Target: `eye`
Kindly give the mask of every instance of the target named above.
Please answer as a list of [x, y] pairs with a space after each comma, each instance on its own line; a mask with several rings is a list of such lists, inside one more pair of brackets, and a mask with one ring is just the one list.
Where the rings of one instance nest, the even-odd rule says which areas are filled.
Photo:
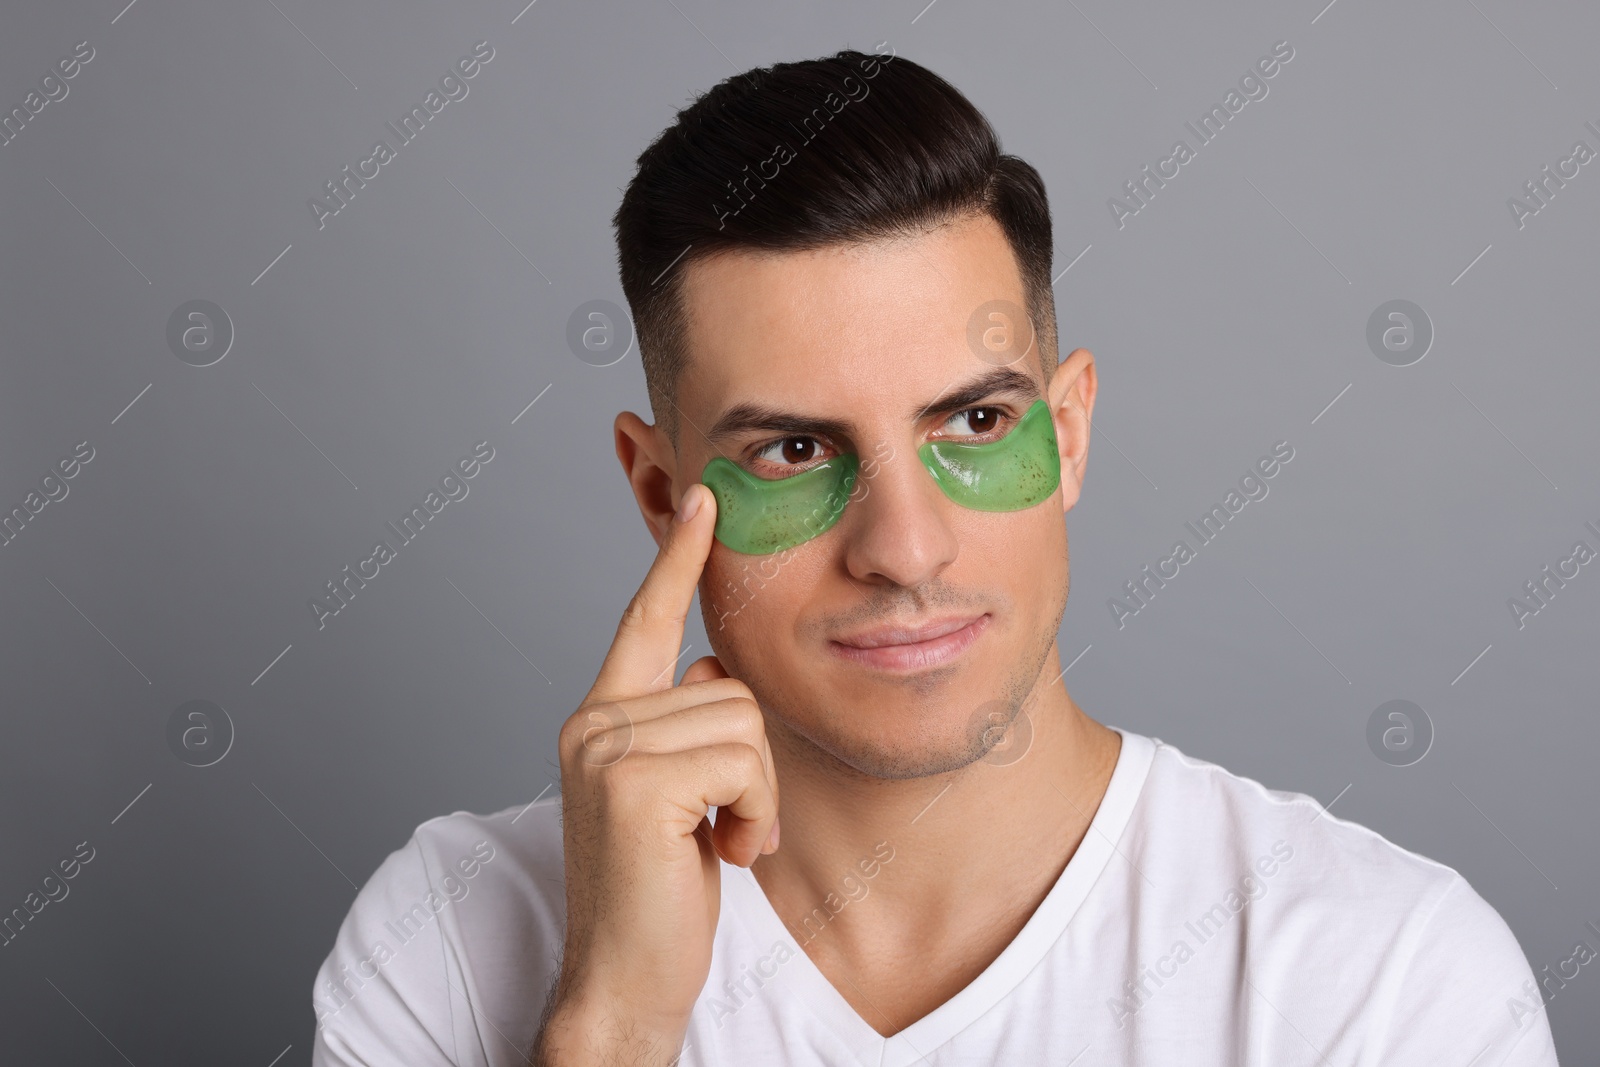
[[802, 468], [814, 465], [822, 457], [823, 447], [815, 438], [801, 435], [782, 438], [760, 447], [752, 457], [767, 469], [756, 471], [764, 476], [786, 477], [801, 472]]
[[965, 409], [952, 415], [945, 424], [946, 428], [966, 426], [970, 433], [957, 432], [948, 435], [954, 438], [999, 436], [996, 431], [1014, 421], [1004, 408], [993, 406], [982, 406]]

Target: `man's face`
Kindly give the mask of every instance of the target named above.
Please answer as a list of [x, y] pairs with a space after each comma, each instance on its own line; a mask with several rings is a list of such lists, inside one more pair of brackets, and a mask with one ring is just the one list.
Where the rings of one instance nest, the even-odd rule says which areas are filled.
[[[677, 389], [680, 428], [672, 495], [675, 500], [719, 454], [761, 479], [793, 475], [831, 456], [854, 452], [862, 467], [842, 517], [823, 533], [785, 552], [753, 557], [714, 542], [701, 585], [702, 612], [714, 650], [729, 673], [749, 685], [771, 721], [867, 775], [900, 779], [951, 770], [981, 758], [1036, 685], [1052, 650], [1068, 592], [1068, 562], [1064, 514], [1076, 501], [1088, 431], [1069, 413], [1085, 402], [1061, 369], [1046, 396], [1038, 344], [1015, 361], [969, 345], [969, 323], [978, 307], [1000, 299], [1023, 307], [1025, 294], [1015, 259], [998, 223], [982, 215], [912, 238], [775, 255], [728, 253], [691, 264], [684, 280], [691, 359]], [[947, 498], [917, 455], [925, 441], [998, 440], [1041, 397], [1051, 406], [1062, 457], [1061, 485], [1045, 502], [1017, 511], [972, 511]], [[911, 635], [880, 631], [933, 627], [956, 632], [910, 645]], [[1092, 359], [1085, 377], [1093, 400]]]

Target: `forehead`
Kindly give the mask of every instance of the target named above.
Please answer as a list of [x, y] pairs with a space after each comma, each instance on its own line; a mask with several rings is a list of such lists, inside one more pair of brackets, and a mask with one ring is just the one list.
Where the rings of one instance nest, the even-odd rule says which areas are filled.
[[[679, 405], [696, 420], [738, 403], [783, 400], [785, 406], [839, 414], [863, 404], [886, 405], [899, 412], [907, 401], [927, 401], [953, 384], [993, 368], [968, 345], [968, 326], [976, 309], [992, 300], [1025, 303], [1017, 261], [998, 223], [988, 216], [971, 216], [916, 235], [795, 252], [724, 252], [690, 263], [683, 278], [689, 360], [678, 386]], [[1015, 369], [1037, 376], [1037, 355]]]

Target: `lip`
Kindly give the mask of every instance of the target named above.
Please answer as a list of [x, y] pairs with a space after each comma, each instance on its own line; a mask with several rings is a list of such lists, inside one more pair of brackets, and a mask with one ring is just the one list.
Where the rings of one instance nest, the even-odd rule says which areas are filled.
[[834, 639], [828, 642], [829, 651], [842, 658], [876, 669], [892, 671], [917, 671], [942, 665], [957, 658], [973, 643], [990, 622], [992, 616], [984, 614], [935, 620], [917, 627], [881, 627], [852, 635], [845, 640]]

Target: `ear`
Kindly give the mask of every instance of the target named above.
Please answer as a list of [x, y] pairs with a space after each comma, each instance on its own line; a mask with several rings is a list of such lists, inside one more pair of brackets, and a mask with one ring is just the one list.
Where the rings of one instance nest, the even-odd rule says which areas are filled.
[[658, 545], [663, 541], [678, 504], [674, 486], [677, 463], [676, 453], [659, 428], [647, 424], [636, 414], [625, 411], [618, 414], [614, 423], [615, 451], [629, 481], [647, 528]]
[[1097, 390], [1097, 381], [1093, 354], [1087, 349], [1077, 348], [1056, 368], [1048, 387], [1048, 402], [1051, 408], [1061, 462], [1061, 488], [1064, 512], [1070, 510], [1079, 499], [1085, 472], [1091, 433], [1091, 417]]

